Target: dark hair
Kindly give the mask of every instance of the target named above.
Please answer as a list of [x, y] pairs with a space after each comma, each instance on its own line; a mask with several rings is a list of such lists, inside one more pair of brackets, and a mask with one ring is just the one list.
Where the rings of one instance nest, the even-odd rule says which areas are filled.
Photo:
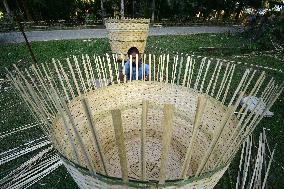
[[134, 53], [139, 54], [139, 50], [135, 47], [131, 47], [128, 51], [127, 53], [129, 57], [132, 53]]

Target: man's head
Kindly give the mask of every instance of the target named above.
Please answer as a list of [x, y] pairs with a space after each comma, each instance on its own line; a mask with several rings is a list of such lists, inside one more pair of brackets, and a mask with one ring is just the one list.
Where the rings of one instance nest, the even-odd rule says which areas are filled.
[[132, 57], [132, 64], [135, 65], [136, 63], [136, 56], [139, 62], [139, 51], [136, 47], [132, 47], [127, 51], [129, 52], [127, 52], [129, 59], [131, 55]]

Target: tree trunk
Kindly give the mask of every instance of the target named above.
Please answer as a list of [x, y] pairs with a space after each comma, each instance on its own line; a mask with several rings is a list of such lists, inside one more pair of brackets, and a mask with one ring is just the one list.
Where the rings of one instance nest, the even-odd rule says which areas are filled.
[[104, 25], [104, 20], [106, 15], [103, 3], [104, 3], [103, 0], [100, 1], [101, 5], [101, 14], [103, 23]]
[[152, 11], [151, 22], [154, 23], [155, 19], [155, 0], [152, 0]]
[[13, 18], [12, 13], [7, 2], [7, 0], [3, 0], [3, 3], [5, 8], [8, 15], [8, 17], [12, 22]]
[[33, 19], [28, 9], [26, 2], [26, 0], [21, 0], [21, 2], [23, 6], [25, 14], [28, 20], [29, 21], [33, 21]]
[[121, 0], [121, 18], [124, 18], [124, 0]]

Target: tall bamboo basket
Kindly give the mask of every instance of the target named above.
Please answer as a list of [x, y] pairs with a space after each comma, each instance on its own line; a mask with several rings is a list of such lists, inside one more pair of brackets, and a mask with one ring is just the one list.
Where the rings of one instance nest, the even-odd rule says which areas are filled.
[[[55, 60], [51, 63], [34, 65], [29, 69], [21, 70], [15, 66], [15, 71], [9, 73], [7, 77], [12, 80], [14, 86], [38, 120], [44, 123], [42, 128], [57, 151], [67, 169], [80, 188], [214, 188], [228, 167], [243, 142], [252, 132], [264, 116], [266, 110], [271, 107], [283, 90], [284, 82], [274, 78], [265, 70], [261, 70], [246, 66], [239, 63], [216, 59], [186, 55], [144, 55], [143, 62], [149, 64], [149, 72], [148, 79], [126, 81], [126, 77], [120, 78], [120, 72], [124, 70], [124, 65], [117, 62], [115, 55], [107, 55], [101, 56], [85, 54], [81, 56], [74, 56], [63, 61]], [[248, 110], [247, 106], [239, 104], [244, 95], [260, 97], [266, 106], [264, 111]]]
[[128, 18], [116, 19], [110, 18], [105, 20], [105, 25], [108, 32], [108, 36], [110, 43], [111, 48], [113, 53], [121, 54], [126, 55], [129, 48], [133, 47], [137, 47], [140, 53], [144, 53], [146, 42], [148, 36], [150, 19], [126, 19]]

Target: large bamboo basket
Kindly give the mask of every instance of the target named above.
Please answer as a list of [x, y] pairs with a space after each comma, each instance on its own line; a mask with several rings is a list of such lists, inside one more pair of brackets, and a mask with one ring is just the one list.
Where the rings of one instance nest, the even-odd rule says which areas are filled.
[[254, 129], [264, 116], [264, 112], [249, 110], [244, 106], [239, 105], [244, 93], [262, 98], [267, 110], [271, 107], [283, 90], [283, 81], [279, 82], [264, 71], [244, 67], [237, 63], [203, 57], [177, 55], [173, 57], [165, 56], [145, 55], [143, 61], [149, 64], [149, 81], [127, 81], [119, 78], [120, 72], [124, 66], [108, 55], [104, 57], [96, 56], [89, 56], [85, 54], [80, 57], [74, 56], [63, 64], [58, 60], [54, 60], [52, 64], [33, 65], [30, 69], [23, 72], [16, 68], [15, 75], [9, 73], [8, 78], [12, 80], [15, 87], [39, 120], [44, 123], [42, 128], [57, 150], [65, 166], [80, 188], [202, 188], [213, 188], [225, 172], [244, 140]]
[[148, 36], [150, 19], [126, 19], [128, 18], [120, 19], [116, 19], [110, 18], [105, 20], [105, 25], [108, 32], [108, 36], [110, 43], [111, 48], [113, 53], [121, 54], [126, 55], [129, 48], [132, 47], [136, 47], [138, 48], [140, 53], [144, 53], [146, 42]]

